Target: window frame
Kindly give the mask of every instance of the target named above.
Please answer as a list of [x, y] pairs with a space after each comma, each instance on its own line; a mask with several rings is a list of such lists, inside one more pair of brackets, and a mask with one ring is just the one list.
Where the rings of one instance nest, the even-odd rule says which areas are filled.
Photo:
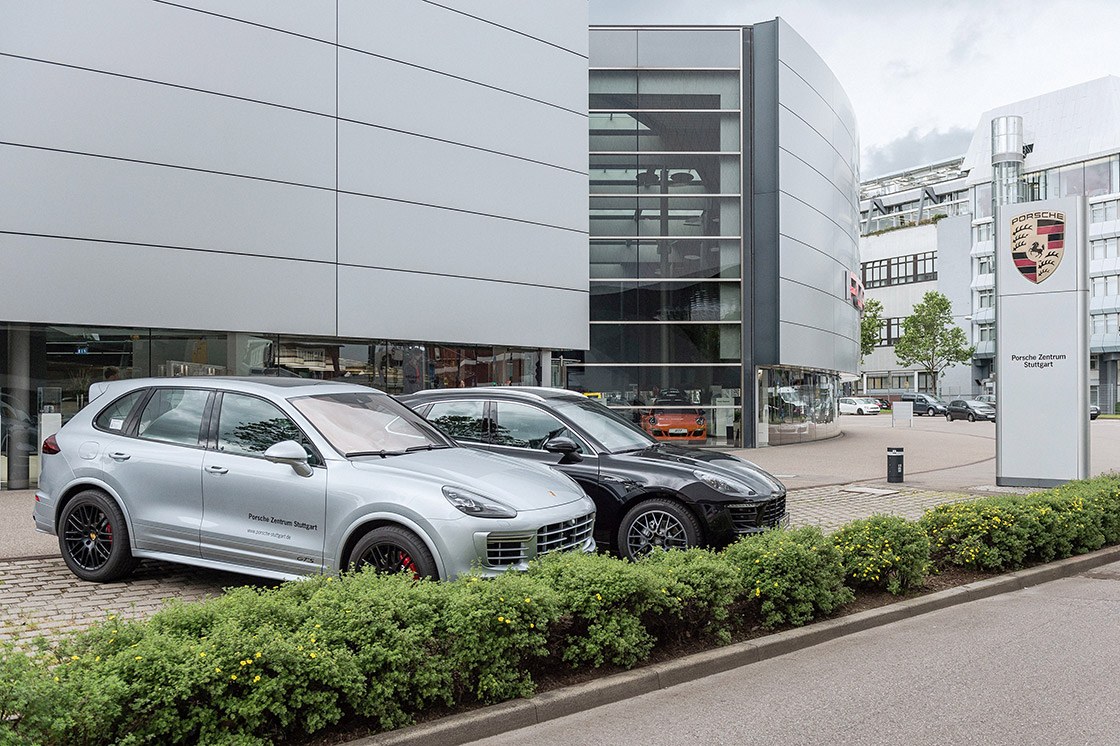
[[563, 425], [571, 434], [572, 439], [577, 445], [581, 456], [586, 457], [596, 455], [597, 451], [588, 444], [587, 439], [582, 436], [573, 425], [555, 413], [537, 403], [510, 399], [489, 399], [487, 403], [487, 417], [489, 428], [488, 444], [493, 447], [516, 449], [533, 453], [551, 453], [544, 449], [498, 443], [494, 441], [495, 428], [501, 425], [497, 417], [499, 404], [510, 404], [524, 406], [544, 414]]
[[263, 452], [258, 454], [221, 450], [219, 446], [219, 437], [222, 406], [225, 394], [230, 394], [260, 400], [274, 407], [290, 421], [300, 433], [302, 438], [300, 444], [313, 453], [309, 454], [308, 464], [313, 467], [325, 467], [326, 463], [320, 450], [302, 427], [295, 420], [291, 413], [287, 412], [279, 403], [259, 394], [233, 390], [224, 389], [214, 391], [214, 396], [211, 401], [211, 408], [208, 424], [206, 428], [206, 449], [215, 453], [225, 455], [264, 459]]

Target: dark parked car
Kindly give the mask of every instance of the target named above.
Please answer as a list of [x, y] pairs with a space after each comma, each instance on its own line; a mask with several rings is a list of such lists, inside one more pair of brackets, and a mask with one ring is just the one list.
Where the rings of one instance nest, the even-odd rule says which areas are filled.
[[996, 410], [987, 403], [973, 400], [956, 399], [949, 402], [945, 416], [948, 422], [957, 419], [967, 419], [968, 421], [985, 420], [996, 421]]
[[596, 503], [596, 540], [625, 557], [635, 557], [657, 548], [727, 545], [742, 535], [756, 533], [788, 521], [784, 485], [756, 465], [727, 453], [659, 441], [628, 419], [581, 394], [560, 389], [525, 387], [426, 390], [398, 398], [464, 445], [551, 464], [577, 481]]
[[1090, 419], [1093, 420], [1097, 419], [1100, 414], [1100, 409], [1098, 405], [1092, 404], [1090, 407]]
[[908, 401], [913, 403], [913, 414], [918, 415], [925, 414], [929, 416], [946, 413], [946, 403], [938, 397], [932, 395], [921, 393], [904, 393], [899, 397], [899, 401]]

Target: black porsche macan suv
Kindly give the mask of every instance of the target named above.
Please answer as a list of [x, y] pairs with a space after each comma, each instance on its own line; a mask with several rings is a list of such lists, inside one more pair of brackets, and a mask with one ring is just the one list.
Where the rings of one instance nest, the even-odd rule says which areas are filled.
[[553, 464], [580, 484], [597, 505], [596, 540], [625, 557], [634, 558], [657, 548], [708, 546], [723, 547], [741, 536], [788, 523], [784, 485], [760, 467], [728, 453], [661, 442], [597, 401], [568, 390], [530, 387], [495, 387], [427, 390], [396, 397], [464, 445]]

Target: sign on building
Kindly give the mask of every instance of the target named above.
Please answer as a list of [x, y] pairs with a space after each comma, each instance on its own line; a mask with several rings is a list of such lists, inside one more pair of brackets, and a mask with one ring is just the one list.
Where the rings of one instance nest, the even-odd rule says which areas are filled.
[[1046, 487], [1089, 476], [1089, 373], [1087, 224], [1084, 197], [1002, 205], [997, 210], [998, 242], [996, 268], [997, 424], [997, 485]]

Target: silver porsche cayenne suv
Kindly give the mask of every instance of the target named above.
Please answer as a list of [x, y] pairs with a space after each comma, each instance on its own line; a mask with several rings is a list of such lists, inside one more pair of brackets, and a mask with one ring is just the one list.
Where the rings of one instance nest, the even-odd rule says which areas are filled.
[[486, 575], [522, 567], [537, 554], [566, 549], [593, 552], [594, 505], [574, 481], [548, 467], [461, 447], [388, 395], [363, 386], [288, 378], [201, 378], [127, 380], [93, 384], [89, 404], [43, 445], [43, 467], [34, 512], [36, 529], [57, 535], [64, 560], [75, 575], [91, 582], [125, 577], [142, 557], [285, 579], [367, 565], [389, 572], [406, 570], [423, 577], [451, 579], [475, 566]]

